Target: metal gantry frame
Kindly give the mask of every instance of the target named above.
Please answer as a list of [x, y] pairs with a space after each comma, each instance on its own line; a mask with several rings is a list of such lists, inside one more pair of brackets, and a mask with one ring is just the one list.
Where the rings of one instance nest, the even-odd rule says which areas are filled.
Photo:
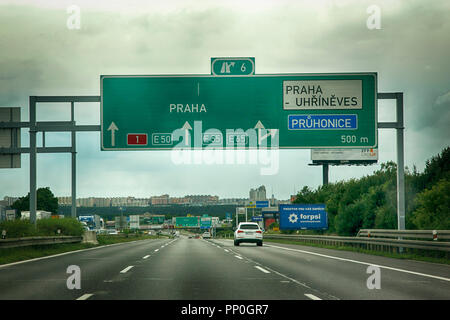
[[[101, 125], [76, 125], [74, 118], [74, 111], [75, 103], [100, 102], [101, 96], [29, 96], [29, 122], [0, 122], [0, 128], [29, 128], [30, 136], [30, 148], [0, 148], [0, 154], [23, 153], [30, 153], [30, 221], [36, 224], [36, 212], [37, 206], [36, 191], [37, 187], [36, 178], [36, 167], [37, 153], [71, 153], [71, 199], [72, 203], [71, 210], [71, 216], [76, 218], [76, 132], [101, 131]], [[377, 122], [377, 129], [396, 129], [397, 165], [397, 204], [398, 230], [405, 230], [405, 190], [404, 167], [404, 117], [403, 92], [397, 92], [393, 93], [377, 93], [377, 99], [396, 99], [396, 122]], [[36, 103], [70, 103], [71, 107], [71, 121], [36, 121]], [[71, 132], [71, 147], [45, 147], [45, 132]], [[37, 148], [36, 137], [37, 132], [43, 132], [43, 146]], [[323, 167], [324, 182], [328, 183], [328, 165]]]
[[[28, 148], [0, 148], [0, 153], [6, 154], [15, 153], [30, 153], [30, 221], [36, 224], [37, 196], [36, 198], [37, 184], [36, 178], [37, 176], [36, 162], [37, 164], [37, 153], [71, 153], [71, 198], [72, 196], [71, 217], [76, 217], [76, 132], [101, 131], [101, 125], [76, 125], [74, 114], [75, 103], [90, 102], [100, 102], [100, 96], [29, 96], [29, 122], [0, 122], [0, 128], [29, 128], [29, 135], [30, 143]], [[71, 109], [71, 121], [36, 121], [36, 107], [37, 103], [70, 103]], [[71, 147], [45, 147], [45, 132], [71, 132]], [[42, 147], [37, 147], [37, 132], [42, 132], [43, 136], [42, 143]]]
[[[396, 129], [397, 164], [397, 208], [398, 230], [405, 230], [405, 190], [404, 167], [404, 115], [403, 92], [397, 92], [393, 93], [377, 93], [377, 100], [385, 99], [396, 100], [396, 122], [377, 122], [377, 129]], [[322, 163], [322, 171], [323, 185], [328, 184], [329, 178], [329, 163]]]

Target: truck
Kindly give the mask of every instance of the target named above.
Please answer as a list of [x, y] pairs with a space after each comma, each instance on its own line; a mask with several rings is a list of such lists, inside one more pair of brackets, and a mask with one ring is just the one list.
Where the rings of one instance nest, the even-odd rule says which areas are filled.
[[78, 219], [81, 223], [85, 222], [87, 227], [92, 231], [96, 231], [99, 230], [104, 229], [104, 222], [102, 218], [98, 215], [85, 215], [83, 216], [79, 216]]

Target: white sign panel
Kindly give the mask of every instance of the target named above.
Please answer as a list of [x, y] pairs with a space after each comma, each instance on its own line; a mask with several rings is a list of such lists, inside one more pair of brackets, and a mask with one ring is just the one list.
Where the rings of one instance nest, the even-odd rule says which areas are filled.
[[283, 109], [288, 110], [328, 110], [351, 109], [362, 109], [362, 80], [321, 80], [293, 81], [283, 81]]
[[316, 161], [335, 161], [344, 160], [348, 161], [357, 160], [362, 161], [360, 160], [365, 160], [378, 161], [378, 149], [374, 148], [362, 149], [337, 149], [311, 149], [311, 160]]
[[130, 229], [139, 229], [140, 226], [139, 221], [139, 215], [130, 215]]

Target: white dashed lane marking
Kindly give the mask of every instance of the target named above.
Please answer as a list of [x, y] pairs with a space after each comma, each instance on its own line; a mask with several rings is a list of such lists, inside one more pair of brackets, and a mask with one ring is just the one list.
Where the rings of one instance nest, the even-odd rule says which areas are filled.
[[135, 266], [129, 266], [127, 267], [121, 271], [119, 272], [121, 273], [125, 273], [130, 270], [130, 269], [134, 267]]
[[261, 271], [265, 273], [269, 273], [271, 272], [259, 266], [256, 266], [254, 267]]
[[314, 295], [310, 294], [305, 294], [305, 296], [313, 300], [323, 300], [318, 297]]

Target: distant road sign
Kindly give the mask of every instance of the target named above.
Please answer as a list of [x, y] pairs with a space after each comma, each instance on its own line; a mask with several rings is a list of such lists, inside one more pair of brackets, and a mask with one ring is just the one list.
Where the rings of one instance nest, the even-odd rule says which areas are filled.
[[[20, 132], [20, 128], [0, 128], [0, 148], [21, 148], [21, 143], [20, 139], [21, 137]], [[21, 153], [7, 153], [5, 154], [0, 154], [0, 168], [21, 168]], [[0, 107], [0, 122], [20, 122], [20, 107]]]
[[280, 220], [280, 229], [282, 230], [315, 229], [328, 229], [328, 224], [327, 213], [325, 209], [325, 204], [279, 204]]
[[350, 149], [340, 149], [311, 149], [311, 160], [315, 163], [328, 163], [345, 164], [354, 162], [355, 163], [376, 163], [378, 159], [378, 148]]
[[256, 201], [256, 208], [264, 208], [269, 207], [269, 201], [267, 200], [265, 201]]
[[246, 205], [247, 208], [256, 208], [256, 201], [249, 201]]
[[[181, 75], [151, 76], [101, 76], [101, 150], [168, 150], [175, 147], [198, 148], [212, 147], [217, 148], [255, 149], [271, 147], [290, 148], [371, 148], [377, 146], [377, 73], [350, 73], [346, 74], [278, 74], [245, 76]], [[129, 139], [136, 139], [134, 144], [129, 144]]]
[[247, 76], [255, 74], [255, 58], [253, 57], [244, 58], [226, 57], [219, 58], [211, 58], [211, 74], [215, 76]]
[[251, 219], [253, 221], [262, 221], [263, 219], [263, 217], [261, 216], [252, 216]]
[[199, 227], [199, 221], [197, 217], [176, 217], [176, 221], [175, 223], [176, 227]]

